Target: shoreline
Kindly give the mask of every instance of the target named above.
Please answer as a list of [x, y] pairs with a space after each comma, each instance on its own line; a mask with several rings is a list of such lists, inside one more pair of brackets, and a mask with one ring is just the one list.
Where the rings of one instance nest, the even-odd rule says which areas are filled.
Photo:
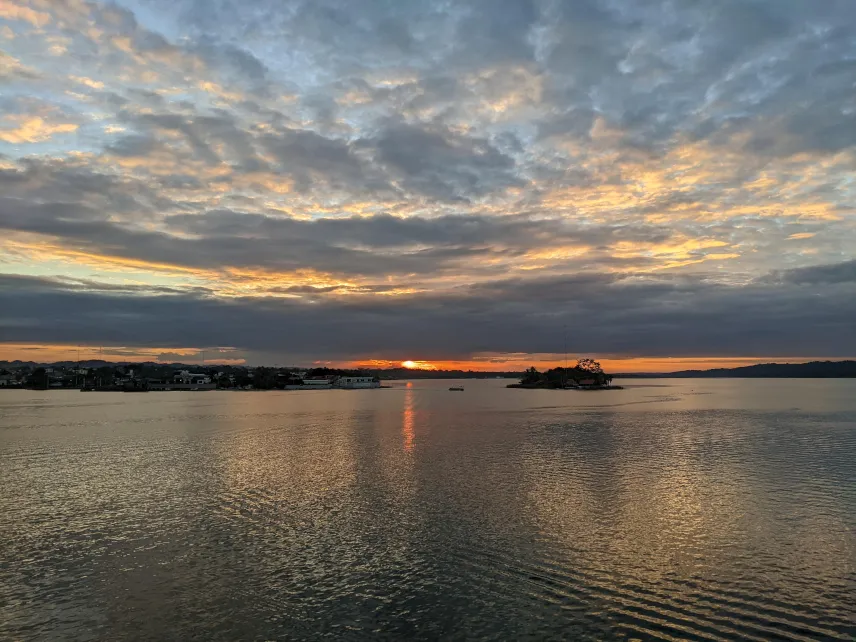
[[577, 391], [581, 392], [615, 390], [623, 390], [625, 387], [618, 385], [613, 385], [590, 387], [565, 387], [567, 388], [522, 384], [511, 384], [506, 386], [506, 389], [546, 390], [557, 391]]

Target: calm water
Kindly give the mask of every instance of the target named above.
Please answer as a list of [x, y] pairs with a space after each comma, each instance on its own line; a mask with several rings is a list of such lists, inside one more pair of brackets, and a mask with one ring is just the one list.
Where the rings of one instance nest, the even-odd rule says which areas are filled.
[[449, 382], [396, 383], [390, 390], [247, 393], [105, 393], [0, 391], [0, 639], [364, 639], [565, 638], [853, 640], [856, 635], [856, 381], [680, 380], [630, 383], [628, 390], [604, 392], [504, 390], [504, 381], [466, 381], [464, 393], [448, 392]]

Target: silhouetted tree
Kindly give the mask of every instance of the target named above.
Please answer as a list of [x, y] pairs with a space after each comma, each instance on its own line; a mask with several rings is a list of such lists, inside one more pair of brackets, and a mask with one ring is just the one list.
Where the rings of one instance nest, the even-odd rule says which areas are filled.
[[30, 375], [27, 382], [30, 387], [38, 389], [47, 389], [49, 381], [48, 375], [44, 367], [37, 367]]
[[560, 367], [551, 369], [543, 374], [533, 367], [526, 370], [520, 380], [521, 385], [549, 388], [562, 388], [574, 382], [578, 383], [583, 380], [594, 379], [598, 384], [605, 385], [610, 383], [612, 379], [611, 375], [604, 373], [599, 363], [591, 359], [581, 359], [574, 368], [566, 368]]
[[520, 383], [526, 385], [533, 385], [538, 383], [541, 381], [542, 377], [541, 373], [534, 367], [530, 367], [524, 372], [522, 377]]
[[277, 387], [277, 372], [274, 368], [259, 367], [254, 370], [253, 387], [257, 389], [269, 390]]
[[599, 362], [589, 358], [584, 358], [579, 360], [575, 367], [579, 370], [592, 375], [598, 375], [603, 374], [603, 370]]

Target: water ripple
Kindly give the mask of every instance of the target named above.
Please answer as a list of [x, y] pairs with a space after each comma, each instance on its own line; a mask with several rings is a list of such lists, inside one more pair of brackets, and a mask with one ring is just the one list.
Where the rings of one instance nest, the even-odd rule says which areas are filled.
[[699, 382], [627, 390], [628, 397], [505, 392], [488, 382], [467, 383], [467, 395], [446, 396], [443, 387], [422, 383], [376, 395], [194, 394], [154, 397], [158, 404], [137, 397], [52, 395], [0, 399], [0, 639], [470, 639], [853, 640], [856, 631], [856, 409], [845, 406], [810, 412], [819, 389], [793, 388], [765, 409], [756, 406], [769, 386], [747, 382], [724, 398], [722, 384]]

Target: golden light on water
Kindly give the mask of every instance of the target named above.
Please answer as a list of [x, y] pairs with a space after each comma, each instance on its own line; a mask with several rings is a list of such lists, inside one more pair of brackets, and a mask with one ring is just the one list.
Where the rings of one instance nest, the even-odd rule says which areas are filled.
[[402, 417], [403, 421], [402, 428], [402, 433], [404, 441], [404, 450], [410, 454], [413, 450], [414, 446], [415, 428], [415, 420], [413, 392], [412, 387], [412, 383], [408, 382], [405, 398], [405, 403]]

